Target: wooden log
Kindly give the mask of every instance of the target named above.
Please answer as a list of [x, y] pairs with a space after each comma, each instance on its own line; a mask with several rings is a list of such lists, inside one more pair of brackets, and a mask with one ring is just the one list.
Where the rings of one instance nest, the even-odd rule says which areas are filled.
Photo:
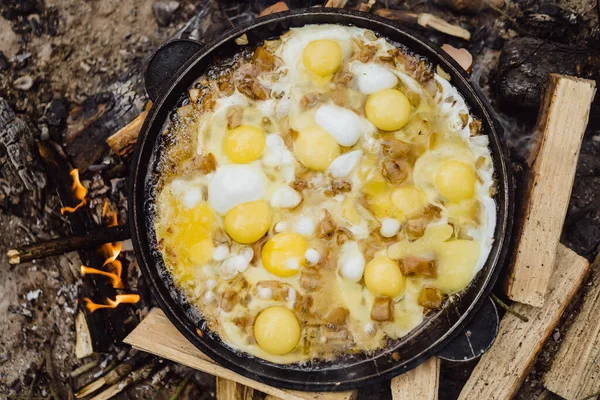
[[539, 307], [543, 306], [554, 264], [554, 260], [569, 202], [581, 142], [588, 122], [591, 102], [595, 94], [595, 82], [581, 79], [551, 74], [544, 102], [542, 106], [536, 130], [538, 135], [534, 140], [529, 161], [531, 168], [528, 197], [525, 201], [523, 222], [515, 242], [517, 246], [507, 286], [507, 296], [513, 300]]
[[466, 40], [470, 40], [471, 36], [470, 32], [460, 26], [451, 24], [443, 19], [428, 13], [417, 13], [401, 10], [382, 9], [375, 10], [376, 14], [386, 18], [398, 21], [413, 27], [418, 26], [425, 28], [433, 29], [439, 32]]
[[413, 369], [391, 380], [391, 391], [393, 400], [437, 400], [438, 398], [440, 363], [439, 357], [432, 357]]
[[524, 322], [512, 314], [506, 313], [501, 322], [498, 335], [494, 344], [482, 357], [461, 392], [458, 400], [508, 400], [514, 396], [533, 365], [536, 357], [545, 341], [553, 331], [565, 309], [582, 283], [589, 269], [589, 263], [585, 259], [559, 243], [554, 266], [554, 271], [551, 278], [547, 301], [542, 309], [524, 304], [514, 304], [514, 310], [528, 318], [528, 322]]
[[[520, 110], [538, 111], [541, 103], [549, 74], [554, 73], [584, 78], [596, 81], [596, 85], [600, 85], [600, 53], [590, 48], [559, 44], [530, 37], [523, 37], [507, 41], [499, 58], [498, 73], [498, 94], [503, 102]], [[600, 105], [600, 98], [595, 101], [596, 111]]]
[[130, 230], [128, 225], [108, 227], [100, 227], [80, 235], [67, 236], [29, 245], [19, 249], [12, 249], [7, 252], [9, 259], [9, 264], [18, 264], [27, 262], [33, 260], [58, 255], [77, 250], [92, 250], [96, 249], [103, 244], [121, 241], [131, 238]]
[[231, 380], [219, 377], [216, 377], [216, 400], [253, 400], [254, 396], [254, 389]]
[[581, 308], [572, 326], [570, 326], [550, 369], [544, 377], [544, 386], [551, 391], [568, 400], [576, 400], [586, 398], [600, 392], [600, 365], [599, 361], [600, 353], [600, 318], [598, 318], [598, 310], [600, 310], [600, 258], [597, 258], [592, 267], [592, 277]]
[[125, 338], [124, 342], [129, 344], [136, 348], [219, 377], [231, 380], [273, 396], [288, 400], [352, 400], [356, 398], [357, 391], [333, 392], [304, 392], [281, 389], [247, 378], [219, 365], [199, 350], [187, 340], [183, 336], [171, 323], [160, 309], [156, 308], [151, 310], [146, 318]]
[[106, 141], [115, 154], [118, 154], [121, 158], [126, 159], [130, 156], [133, 151], [143, 124], [148, 113], [148, 109], [141, 113], [132, 121], [115, 133], [106, 139]]

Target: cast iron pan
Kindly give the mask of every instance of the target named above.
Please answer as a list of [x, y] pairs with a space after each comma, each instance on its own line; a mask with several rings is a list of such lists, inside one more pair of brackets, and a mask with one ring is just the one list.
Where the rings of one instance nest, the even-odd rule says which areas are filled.
[[[134, 247], [145, 278], [164, 312], [181, 333], [204, 353], [220, 364], [246, 377], [278, 387], [306, 391], [333, 391], [350, 389], [383, 381], [413, 368], [431, 356], [441, 354], [450, 359], [462, 358], [460, 347], [472, 347], [468, 337], [478, 338], [477, 325], [482, 321], [497, 321], [495, 308], [487, 304], [484, 313], [472, 318], [486, 301], [506, 256], [513, 204], [511, 179], [505, 161], [505, 156], [490, 114], [469, 83], [465, 72], [439, 48], [425, 39], [390, 21], [370, 14], [332, 9], [307, 9], [275, 14], [234, 29], [212, 43], [206, 45], [188, 40], [170, 42], [153, 55], [146, 74], [147, 91], [154, 104], [147, 117], [138, 140], [130, 177], [129, 208]], [[486, 264], [466, 289], [407, 336], [372, 354], [360, 354], [344, 357], [334, 362], [313, 362], [308, 365], [278, 365], [236, 351], [228, 347], [209, 331], [198, 313], [177, 290], [165, 268], [161, 254], [157, 249], [152, 218], [156, 155], [162, 146], [160, 133], [182, 95], [211, 63], [214, 57], [228, 58], [241, 49], [233, 40], [243, 34], [247, 35], [250, 46], [280, 35], [292, 27], [325, 23], [348, 25], [369, 29], [393, 42], [406, 46], [410, 51], [425, 57], [433, 64], [438, 64], [450, 74], [452, 83], [463, 95], [475, 116], [482, 120], [485, 133], [489, 136], [497, 183], [497, 224], [494, 243]], [[469, 335], [462, 335], [450, 347], [446, 346], [465, 329], [476, 329]], [[497, 324], [489, 328], [494, 336]], [[482, 348], [489, 346], [489, 340]]]

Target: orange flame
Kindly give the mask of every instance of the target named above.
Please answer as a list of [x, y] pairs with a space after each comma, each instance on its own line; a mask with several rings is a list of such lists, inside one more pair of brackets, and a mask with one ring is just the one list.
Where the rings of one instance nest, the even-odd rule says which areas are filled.
[[61, 214], [71, 213], [75, 211], [87, 203], [85, 198], [87, 194], [87, 190], [81, 183], [79, 177], [79, 173], [78, 169], [74, 169], [69, 173], [73, 179], [72, 190], [76, 199], [80, 200], [80, 203], [73, 207], [62, 207], [60, 210]]
[[136, 294], [119, 294], [121, 295], [116, 295], [116, 299], [114, 300], [107, 298], [107, 304], [97, 304], [88, 298], [84, 298], [84, 301], [88, 310], [92, 313], [98, 309], [105, 308], [110, 308], [108, 309], [116, 308], [119, 304], [124, 303], [128, 303], [132, 304], [136, 303], [140, 300], [140, 296]]
[[88, 267], [84, 265], [81, 265], [80, 269], [82, 277], [88, 274], [94, 274], [106, 276], [110, 278], [112, 282], [112, 286], [117, 289], [125, 288], [121, 279], [120, 274], [112, 273], [94, 268]]

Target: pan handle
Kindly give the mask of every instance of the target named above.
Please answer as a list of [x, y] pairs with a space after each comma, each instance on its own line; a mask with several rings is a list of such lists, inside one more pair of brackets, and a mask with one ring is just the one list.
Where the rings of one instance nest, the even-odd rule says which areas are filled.
[[177, 76], [177, 73], [181, 67], [204, 47], [204, 43], [189, 39], [175, 39], [166, 43], [153, 53], [148, 63], [144, 77], [146, 91], [150, 99], [155, 102], [169, 85], [173, 78]]

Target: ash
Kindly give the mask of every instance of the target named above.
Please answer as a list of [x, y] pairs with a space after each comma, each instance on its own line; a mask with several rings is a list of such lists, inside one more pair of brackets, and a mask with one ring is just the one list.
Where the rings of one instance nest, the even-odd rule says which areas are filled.
[[[75, 320], [81, 288], [80, 255], [76, 252], [15, 266], [8, 265], [7, 250], [71, 233], [68, 221], [59, 211], [61, 203], [35, 152], [35, 142], [47, 139], [59, 144], [73, 166], [80, 169], [83, 182], [90, 192], [89, 208], [96, 223], [100, 223], [104, 198], [117, 209], [121, 225], [126, 223], [126, 164], [107, 147], [105, 139], [137, 116], [147, 104], [141, 76], [149, 55], [165, 41], [182, 34], [208, 41], [230, 28], [250, 21], [275, 1], [109, 0], [83, 2], [79, 0], [5, 0], [0, 3], [0, 99], [0, 116], [5, 103], [16, 113], [6, 121], [0, 118], [0, 166], [0, 254], [0, 398], [73, 398], [73, 393], [118, 365], [129, 362], [137, 371], [147, 372], [113, 398], [124, 399], [168, 399], [183, 386], [179, 399], [206, 399], [215, 397], [214, 377], [135, 351], [117, 343], [81, 360], [75, 357]], [[530, 79], [536, 71], [508, 71], [502, 53], [525, 37], [536, 40], [541, 50], [549, 42], [598, 51], [600, 40], [597, 0], [507, 0], [503, 1], [409, 0], [377, 0], [370, 12], [387, 8], [435, 15], [470, 31], [473, 39], [466, 41], [429, 29], [413, 27], [434, 42], [467, 49], [474, 57], [472, 83], [491, 105], [509, 150], [513, 167], [519, 178], [529, 151], [529, 142], [537, 114], [536, 92], [506, 78], [520, 72]], [[562, 241], [582, 255], [593, 259], [600, 240], [600, 120], [593, 117], [583, 144]], [[562, 335], [562, 327], [569, 323], [579, 306], [576, 300], [547, 344], [516, 398], [535, 399], [542, 393], [541, 374], [548, 368]], [[126, 246], [121, 258], [126, 265], [128, 286], [141, 294], [143, 300], [132, 309], [133, 320], [139, 321], [155, 303], [140, 276], [133, 252]], [[442, 366], [440, 399], [456, 399], [475, 363], [455, 364], [443, 362]], [[359, 390], [359, 399], [390, 399], [389, 384]], [[288, 0], [289, 8], [318, 5], [324, 2]], [[7, 140], [5, 127], [9, 123], [18, 128], [18, 139]], [[586, 77], [600, 80], [600, 70], [597, 66]], [[476, 9], [457, 9], [458, 3], [470, 5]], [[357, 1], [349, 1], [345, 8], [358, 7]]]

